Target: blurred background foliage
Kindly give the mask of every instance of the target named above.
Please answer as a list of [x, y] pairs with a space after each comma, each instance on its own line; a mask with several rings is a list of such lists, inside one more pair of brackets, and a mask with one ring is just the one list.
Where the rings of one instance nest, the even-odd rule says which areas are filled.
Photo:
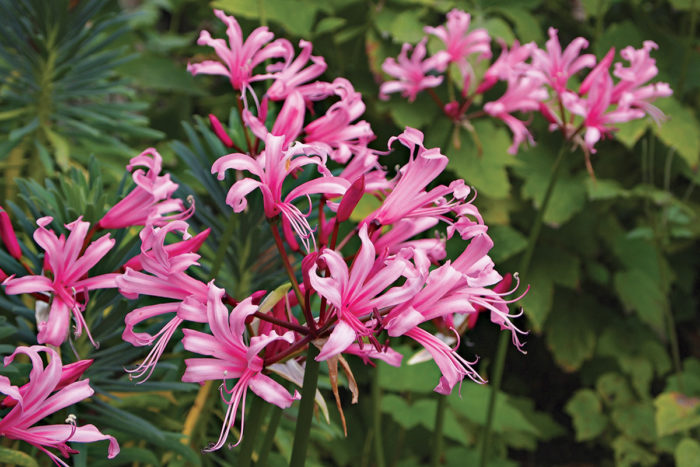
[[[511, 156], [506, 153], [511, 137], [506, 127], [490, 120], [474, 122], [478, 142], [466, 130], [453, 127], [429, 98], [421, 95], [413, 104], [396, 96], [385, 102], [377, 98], [383, 59], [397, 55], [403, 42], [421, 40], [423, 26], [442, 24], [445, 13], [455, 6], [472, 14], [473, 27], [485, 27], [493, 37], [544, 44], [548, 27], [557, 27], [563, 44], [580, 35], [590, 40], [589, 50], [600, 58], [612, 47], [641, 46], [643, 40], [655, 40], [659, 80], [669, 82], [675, 95], [657, 102], [669, 119], [659, 127], [647, 119], [623, 125], [614, 139], [601, 142], [592, 160], [596, 178], [588, 176], [581, 152], [570, 153], [550, 205], [529, 274], [521, 280], [532, 287], [524, 300], [528, 356], [510, 349], [494, 424], [494, 465], [697, 465], [700, 453], [700, 334], [699, 309], [700, 158], [700, 51], [696, 33], [700, 0], [504, 0], [459, 2], [444, 0], [218, 0], [208, 3], [195, 0], [26, 0], [0, 3], [0, 197], [22, 231], [32, 232], [36, 216], [53, 215], [55, 228], [81, 214], [93, 222], [125, 191], [124, 164], [145, 147], [156, 146], [179, 183], [182, 199], [192, 194], [198, 203], [194, 229], [214, 228], [203, 250], [201, 278], [220, 268], [225, 287], [242, 295], [278, 282], [274, 263], [251, 268], [270, 246], [259, 242], [254, 208], [247, 219], [233, 221], [223, 201], [226, 184], [208, 175], [211, 161], [226, 152], [201, 117], [213, 113], [232, 127], [234, 95], [225, 79], [189, 76], [185, 64], [209, 57], [210, 51], [194, 44], [201, 28], [223, 38], [223, 27], [210, 12], [213, 6], [236, 16], [246, 34], [262, 23], [289, 40], [308, 39], [329, 64], [324, 79], [346, 76], [363, 96], [379, 146], [407, 124], [425, 131], [428, 146], [440, 146], [450, 158], [450, 170], [478, 190], [477, 200], [495, 244], [492, 256], [500, 272], [515, 271], [561, 141], [538, 116], [531, 125], [538, 145]], [[98, 291], [86, 314], [101, 349], [92, 349], [84, 339], [74, 344], [97, 362], [87, 372], [98, 394], [80, 415], [119, 436], [123, 454], [111, 461], [103, 460], [103, 446], [83, 445], [74, 465], [232, 465], [241, 447], [200, 456], [199, 449], [217, 436], [222, 411], [214, 390], [207, 403], [193, 411], [198, 386], [174, 382], [183, 371], [182, 346], [173, 347], [150, 382], [135, 386], [121, 371], [143, 358], [143, 351], [122, 342], [113, 329], [130, 305], [114, 291]], [[431, 392], [437, 378], [433, 364], [425, 363], [398, 370], [380, 364], [376, 390], [383, 392], [381, 403], [385, 464], [407, 466], [427, 463], [438, 400]], [[349, 436], [344, 438], [332, 408], [330, 426], [320, 417], [315, 423], [309, 465], [375, 465], [370, 397], [351, 407], [349, 393], [343, 393]], [[472, 465], [476, 462], [490, 388], [467, 383], [447, 400], [444, 465]], [[284, 414], [271, 406], [268, 424], [280, 423], [275, 440], [251, 436], [253, 462], [284, 465], [291, 449], [295, 408]], [[31, 343], [34, 311], [17, 298], [0, 295], [0, 335]], [[461, 344], [480, 355], [479, 372], [489, 377], [498, 334], [484, 323], [468, 333]], [[105, 273], [136, 253], [136, 235], [125, 231], [104, 263]], [[370, 394], [371, 372], [352, 362], [364, 394]], [[22, 250], [37, 267], [42, 260], [26, 236]], [[20, 272], [22, 266], [0, 250], [7, 273]], [[221, 247], [219, 239], [228, 234], [235, 240]], [[390, 169], [401, 155], [383, 160]], [[327, 375], [320, 386], [330, 388]]]

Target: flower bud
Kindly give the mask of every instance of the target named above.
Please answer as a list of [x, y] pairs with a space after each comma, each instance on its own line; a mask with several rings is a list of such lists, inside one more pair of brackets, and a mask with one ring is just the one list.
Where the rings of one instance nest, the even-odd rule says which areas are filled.
[[214, 114], [209, 114], [209, 118], [212, 128], [216, 135], [224, 145], [230, 148], [233, 147], [233, 141], [224, 129], [222, 125], [218, 119]]
[[0, 238], [6, 247], [11, 256], [18, 260], [20, 259], [22, 255], [20, 247], [9, 217], [6, 211], [0, 205]]
[[350, 216], [364, 194], [365, 188], [365, 178], [363, 174], [348, 188], [339, 205], [337, 212], [336, 221], [341, 222], [346, 221]]

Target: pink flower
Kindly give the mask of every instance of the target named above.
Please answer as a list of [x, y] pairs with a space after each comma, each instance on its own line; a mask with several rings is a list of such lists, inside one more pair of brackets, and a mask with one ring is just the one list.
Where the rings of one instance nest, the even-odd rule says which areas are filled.
[[[172, 220], [189, 218], [193, 211], [193, 206], [185, 212], [182, 200], [170, 198], [179, 185], [170, 180], [170, 174], [161, 176], [162, 158], [154, 148], [149, 148], [130, 161], [127, 170], [131, 170], [137, 166], [143, 166], [147, 168], [147, 173], [140, 168], [133, 172], [132, 177], [136, 186], [127, 196], [111, 208], [99, 222], [99, 227], [105, 229], [118, 229], [132, 226], [149, 224], [162, 225]], [[177, 213], [166, 217], [166, 213]]]
[[586, 97], [580, 97], [570, 92], [562, 95], [562, 102], [565, 108], [575, 114], [584, 117], [583, 125], [585, 129], [582, 143], [586, 150], [595, 153], [595, 145], [602, 137], [611, 135], [615, 128], [614, 124], [628, 121], [643, 117], [645, 113], [640, 109], [618, 106], [611, 108], [612, 103], [613, 82], [608, 72], [598, 74], [595, 80], [590, 83], [590, 87]]
[[[0, 421], [0, 435], [12, 439], [26, 441], [45, 453], [58, 465], [69, 466], [49, 449], [54, 447], [65, 458], [77, 452], [65, 443], [70, 442], [93, 442], [103, 440], [109, 440], [108, 458], [114, 458], [119, 452], [119, 445], [114, 437], [102, 434], [94, 425], [77, 426], [74, 415], [69, 415], [65, 424], [38, 426], [32, 426], [42, 419], [64, 408], [92, 396], [94, 392], [87, 379], [67, 384], [67, 380], [79, 377], [74, 370], [84, 370], [85, 366], [81, 361], [71, 366], [62, 367], [60, 358], [54, 350], [44, 346], [18, 347], [13, 354], [4, 359], [4, 366], [9, 365], [19, 353], [27, 355], [33, 364], [29, 377], [29, 382], [20, 388], [12, 385], [7, 377], [0, 375], [0, 391], [16, 401], [12, 408]], [[39, 351], [48, 354], [49, 363], [44, 367]]]
[[380, 207], [368, 216], [364, 222], [369, 223], [375, 221], [383, 225], [393, 224], [401, 219], [430, 216], [439, 216], [451, 210], [454, 204], [446, 201], [444, 197], [449, 194], [461, 199], [468, 195], [469, 189], [463, 190], [464, 184], [461, 180], [454, 182], [449, 186], [440, 185], [428, 191], [424, 190], [444, 169], [447, 165], [448, 161], [447, 157], [441, 154], [439, 148], [426, 149], [423, 143], [423, 133], [418, 130], [408, 127], [402, 134], [389, 140], [389, 148], [396, 139], [410, 150], [410, 161], [400, 169], [397, 182]]
[[283, 105], [274, 123], [272, 130], [268, 132], [267, 128], [264, 123], [267, 117], [268, 98], [263, 99], [258, 118], [245, 108], [242, 114], [244, 122], [259, 139], [265, 140], [268, 134], [285, 137], [283, 147], [287, 148], [289, 144], [297, 139], [301, 132], [306, 111], [306, 106], [304, 98], [300, 92], [295, 90], [286, 97]]
[[620, 52], [622, 57], [631, 63], [627, 68], [621, 63], [616, 63], [613, 74], [621, 80], [613, 88], [611, 100], [618, 103], [622, 107], [639, 108], [651, 116], [658, 124], [664, 117], [663, 113], [649, 102], [659, 97], [667, 97], [673, 94], [668, 83], [660, 82], [644, 85], [659, 73], [654, 60], [649, 55], [650, 51], [659, 47], [652, 41], [644, 41], [642, 49], [637, 50], [630, 46], [626, 47]]
[[[441, 39], [446, 44], [446, 51], [449, 56], [449, 63], [456, 63], [467, 85], [472, 81], [474, 73], [468, 59], [469, 55], [478, 54], [477, 59], [479, 60], [491, 58], [490, 39], [487, 31], [483, 28], [475, 29], [468, 33], [471, 18], [469, 14], [457, 9], [453, 9], [447, 15], [447, 26], [431, 27], [425, 27], [424, 31]], [[447, 64], [446, 62], [439, 71], [444, 71]]]
[[224, 39], [213, 39], [208, 31], [202, 30], [197, 43], [201, 45], [207, 45], [214, 49], [221, 61], [207, 60], [200, 63], [187, 65], [187, 70], [194, 75], [201, 74], [211, 74], [227, 76], [235, 90], [242, 91], [250, 87], [249, 83], [257, 80], [264, 79], [267, 75], [253, 75], [254, 68], [265, 61], [274, 58], [282, 58], [287, 64], [291, 59], [293, 52], [291, 45], [288, 41], [281, 39], [276, 40], [265, 46], [275, 36], [265, 27], [256, 28], [244, 42], [241, 29], [234, 17], [226, 15], [222, 10], [213, 10], [216, 16], [227, 25], [228, 47]]
[[[193, 358], [185, 360], [186, 368], [182, 380], [186, 382], [203, 382], [209, 380], [223, 380], [221, 395], [228, 407], [220, 435], [216, 443], [203, 450], [209, 452], [221, 448], [228, 437], [229, 431], [235, 420], [239, 405], [242, 405], [241, 412], [245, 414], [245, 398], [249, 388], [256, 394], [265, 400], [282, 408], [288, 408], [300, 395], [296, 391], [291, 397], [283, 386], [262, 373], [264, 360], [257, 354], [269, 344], [278, 340], [283, 340], [289, 343], [293, 342], [293, 332], [289, 331], [280, 336], [274, 330], [268, 335], [251, 336], [249, 346], [244, 340], [246, 318], [257, 310], [257, 306], [253, 305], [250, 297], [244, 300], [229, 313], [222, 300], [225, 291], [210, 283], [206, 305], [206, 314], [212, 335], [184, 328], [183, 344], [186, 350], [210, 357], [207, 358]], [[230, 390], [226, 385], [228, 379], [239, 379]], [[236, 446], [242, 438], [244, 422], [242, 415], [240, 436]], [[224, 397], [224, 392], [230, 394], [230, 398]]]
[[546, 52], [540, 49], [533, 50], [533, 67], [538, 70], [542, 76], [542, 80], [548, 82], [557, 94], [562, 94], [567, 88], [567, 83], [570, 77], [584, 68], [593, 67], [596, 62], [595, 56], [591, 54], [580, 55], [581, 50], [588, 46], [588, 41], [581, 37], [574, 39], [566, 48], [562, 53], [561, 47], [556, 29], [550, 27], [548, 31], [550, 38], [546, 43]]
[[[276, 79], [266, 92], [267, 97], [273, 100], [280, 100], [284, 99], [296, 89], [306, 98], [308, 93], [316, 93], [316, 88], [313, 84], [303, 85], [309, 81], [318, 77], [325, 71], [327, 66], [323, 57], [311, 55], [312, 45], [310, 42], [300, 39], [299, 46], [302, 50], [294, 61], [288, 64], [275, 64], [267, 69], [277, 72], [266, 76]], [[312, 63], [307, 67], [302, 69], [310, 59]], [[291, 50], [291, 43], [289, 47]]]
[[534, 41], [521, 46], [516, 39], [509, 50], [507, 45], [504, 41], [499, 40], [502, 50], [497, 60], [488, 68], [483, 77], [482, 81], [477, 88], [476, 93], [481, 93], [485, 92], [489, 89], [498, 81], [508, 81], [511, 77], [515, 77], [527, 74], [531, 68], [530, 64], [525, 63], [531, 56], [533, 52], [537, 47]]
[[408, 52], [412, 46], [407, 43], [403, 44], [401, 52], [398, 57], [398, 61], [392, 57], [387, 58], [382, 65], [383, 71], [398, 80], [384, 82], [380, 87], [380, 98], [386, 100], [389, 93], [400, 92], [413, 103], [418, 93], [424, 89], [438, 86], [443, 80], [442, 76], [427, 75], [431, 71], [444, 71], [448, 57], [445, 53], [436, 55], [426, 59], [426, 37], [415, 46], [412, 56], [408, 59]]
[[355, 92], [350, 82], [342, 78], [338, 78], [333, 83], [336, 94], [340, 97], [340, 101], [336, 102], [327, 110], [325, 114], [307, 125], [305, 129], [306, 136], [304, 140], [306, 143], [321, 142], [331, 146], [330, 156], [334, 161], [345, 164], [353, 154], [361, 153], [366, 150], [367, 144], [375, 138], [369, 123], [363, 120], [353, 124], [350, 123], [360, 117], [366, 109], [360, 93]]
[[[71, 232], [66, 240], [63, 234], [58, 238], [55, 233], [44, 228], [54, 220], [50, 217], [43, 217], [37, 220], [38, 228], [34, 233], [34, 239], [45, 252], [45, 265], [53, 278], [42, 275], [25, 276], [18, 278], [10, 277], [4, 282], [6, 293], [11, 295], [26, 293], [49, 292], [53, 295], [47, 322], [38, 322], [38, 342], [60, 346], [67, 337], [71, 312], [76, 322], [75, 336], [80, 336], [84, 327], [91, 342], [95, 345], [82, 313], [88, 300], [87, 290], [115, 287], [116, 274], [105, 274], [87, 278], [88, 271], [97, 264], [114, 245], [115, 241], [107, 234], [92, 243], [81, 253], [89, 228], [89, 222], [83, 222], [81, 218], [65, 226]], [[82, 294], [83, 304], [78, 300]]]
[[[139, 263], [148, 274], [127, 268], [125, 273], [115, 279], [121, 293], [130, 298], [143, 295], [174, 299], [176, 302], [165, 302], [138, 308], [128, 313], [125, 318], [125, 328], [122, 335], [124, 340], [136, 346], [154, 345], [142, 363], [135, 369], [128, 371], [138, 378], [145, 376], [144, 381], [149, 377], [172, 336], [184, 319], [176, 315], [155, 335], [134, 331], [135, 326], [148, 319], [168, 313], [176, 313], [186, 304], [195, 309], [198, 303], [206, 303], [207, 285], [187, 275], [184, 270], [197, 263], [199, 256], [186, 248], [174, 248], [175, 244], [166, 246], [164, 242], [167, 234], [173, 231], [181, 231], [187, 242], [187, 224], [183, 221], [174, 221], [161, 228], [147, 227], [140, 234], [142, 243]], [[199, 322], [204, 322], [204, 315], [193, 313], [188, 319]]]
[[18, 241], [7, 212], [0, 205], [0, 239], [3, 243], [12, 257], [18, 260], [23, 256]]
[[523, 122], [510, 114], [518, 111], [524, 112], [540, 110], [540, 103], [549, 97], [539, 78], [532, 76], [511, 76], [508, 81], [508, 87], [504, 95], [495, 101], [489, 102], [484, 105], [485, 112], [504, 121], [509, 127], [513, 135], [513, 143], [507, 151], [511, 154], [516, 154], [521, 143], [527, 140], [534, 146], [534, 139]]
[[[312, 235], [312, 230], [304, 214], [292, 203], [296, 198], [318, 193], [322, 193], [328, 196], [342, 195], [350, 184], [346, 179], [333, 177], [325, 166], [326, 157], [321, 148], [311, 145], [296, 144], [285, 150], [284, 145], [285, 137], [268, 134], [265, 140], [265, 149], [256, 159], [246, 154], [236, 153], [220, 157], [212, 166], [212, 173], [218, 173], [218, 179], [223, 180], [226, 169], [245, 170], [259, 179], [245, 178], [236, 182], [229, 190], [226, 201], [236, 212], [241, 212], [247, 205], [246, 196], [255, 189], [260, 189], [263, 195], [265, 214], [270, 220], [281, 213], [285, 233], [295, 232], [302, 242], [306, 250], [310, 250], [309, 236], [315, 242]], [[315, 164], [323, 176], [296, 186], [283, 198], [282, 191], [283, 181], [293, 172], [308, 164]], [[288, 240], [294, 241], [293, 237], [287, 235]], [[308, 152], [318, 155], [308, 157]]]
[[[318, 294], [327, 299], [339, 320], [316, 360], [321, 361], [330, 358], [346, 350], [357, 338], [372, 336], [374, 330], [360, 319], [370, 316], [373, 311], [397, 305], [410, 299], [414, 293], [414, 281], [409, 280], [416, 275], [411, 264], [406, 259], [399, 255], [384, 261], [376, 261], [375, 249], [367, 234], [367, 224], [363, 224], [358, 234], [362, 244], [359, 252], [350, 269], [341, 255], [333, 250], [324, 250], [319, 259], [324, 261], [329, 272], [328, 278], [318, 275], [318, 264], [314, 263], [309, 270], [309, 281]], [[402, 277], [409, 279], [403, 286], [385, 290], [392, 284]]]

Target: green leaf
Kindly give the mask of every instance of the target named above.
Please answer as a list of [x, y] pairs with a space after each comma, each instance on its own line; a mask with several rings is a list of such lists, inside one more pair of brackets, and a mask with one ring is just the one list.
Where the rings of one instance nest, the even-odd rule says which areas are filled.
[[503, 15], [513, 22], [518, 37], [521, 43], [524, 43], [532, 41], [539, 43], [544, 42], [542, 28], [534, 15], [522, 8], [516, 6], [514, 7], [510, 7], [499, 10]]
[[311, 0], [266, 0], [262, 2], [251, 0], [217, 0], [212, 3], [213, 8], [219, 8], [231, 14], [251, 19], [262, 19], [261, 16], [268, 20], [277, 22], [290, 34], [303, 37], [311, 37], [316, 14], [322, 9], [321, 3]]
[[643, 118], [634, 120], [621, 124], [619, 130], [614, 133], [614, 137], [625, 145], [628, 149], [632, 149], [639, 139], [642, 137], [653, 122], [648, 118]]
[[[560, 172], [544, 217], [544, 222], [553, 226], [560, 226], [569, 220], [583, 208], [586, 198], [585, 180], [589, 177], [585, 173], [574, 174], [569, 173], [566, 167], [562, 167]], [[556, 154], [544, 143], [519, 154], [518, 158], [521, 163], [514, 170], [526, 180], [523, 189], [523, 196], [527, 199], [532, 199], [538, 210], [541, 205], [550, 179], [552, 167], [554, 163]], [[580, 157], [577, 153], [565, 155], [565, 158]], [[565, 159], [564, 164], [568, 163]]]
[[338, 17], [326, 17], [319, 21], [315, 29], [315, 33], [317, 36], [326, 33], [336, 31], [346, 24], [346, 19]]
[[694, 428], [700, 426], [700, 398], [687, 397], [680, 393], [672, 392], [670, 393], [662, 393], [655, 399], [654, 404], [656, 408], [655, 419], [657, 432], [659, 436], [665, 436], [682, 431], [689, 430]]
[[593, 356], [596, 344], [597, 330], [591, 312], [599, 305], [585, 296], [579, 296], [575, 294], [568, 294], [569, 299], [562, 303], [558, 300], [555, 308], [550, 314], [545, 325], [545, 340], [557, 363], [565, 370], [569, 372], [578, 370], [583, 363]]
[[0, 447], [0, 463], [3, 463], [5, 465], [14, 465], [24, 467], [38, 467], [37, 461], [31, 456], [23, 452], [3, 447]]
[[588, 198], [593, 201], [600, 200], [604, 200], [628, 196], [628, 192], [622, 187], [618, 181], [614, 180], [594, 179], [588, 177], [585, 181]]
[[609, 372], [600, 376], [596, 382], [596, 389], [602, 400], [607, 404], [613, 406], [622, 406], [627, 405], [635, 400], [634, 396], [625, 378], [620, 374]]
[[435, 121], [440, 110], [430, 98], [424, 93], [418, 95], [415, 101], [411, 103], [406, 99], [402, 97], [398, 97], [393, 98], [388, 102], [379, 104], [380, 110], [388, 110], [396, 124], [400, 127], [404, 127], [408, 126], [419, 129], [424, 127], [430, 123]]
[[612, 446], [615, 453], [615, 457], [616, 465], [621, 467], [634, 466], [652, 466], [657, 465], [658, 460], [657, 456], [638, 444], [624, 436], [619, 436], [612, 442]]
[[641, 403], [615, 408], [611, 414], [611, 419], [613, 423], [621, 433], [632, 439], [648, 443], [653, 443], [656, 438], [656, 434], [654, 424], [654, 409], [651, 403]]
[[513, 156], [507, 153], [511, 140], [510, 135], [506, 129], [489, 121], [479, 121], [474, 123], [474, 130], [481, 145], [481, 154], [472, 135], [463, 129], [458, 132], [459, 145], [454, 141], [449, 149], [445, 149], [445, 153], [449, 158], [448, 168], [454, 171], [459, 178], [463, 178], [467, 184], [474, 186], [478, 192], [492, 198], [503, 199], [509, 197], [510, 185], [506, 168], [519, 162]]
[[[436, 397], [446, 397], [437, 394], [429, 398], [422, 399], [409, 403], [403, 398], [395, 394], [385, 394], [381, 400], [382, 412], [387, 413], [402, 427], [406, 429], [410, 429], [417, 426], [422, 426], [428, 430], [433, 432], [435, 425], [435, 417], [437, 405]], [[466, 445], [472, 444], [474, 436], [467, 428], [467, 427], [460, 423], [452, 412], [446, 411], [444, 415], [444, 436]]]
[[580, 273], [580, 260], [576, 256], [558, 248], [547, 248], [534, 257], [530, 271], [520, 278], [524, 284], [530, 285], [530, 289], [521, 302], [535, 332], [540, 332], [552, 307], [554, 288], [554, 283], [569, 288], [574, 288], [578, 286]]
[[668, 119], [659, 126], [655, 125], [652, 128], [654, 132], [668, 147], [673, 148], [677, 151], [678, 155], [682, 157], [691, 168], [697, 168], [698, 164], [700, 149], [700, 123], [691, 109], [682, 105], [675, 98], [663, 98], [654, 103], [658, 107], [667, 115]]
[[624, 47], [629, 45], [638, 48], [642, 46], [643, 41], [646, 37], [632, 21], [626, 20], [627, 21], [617, 22], [612, 24], [606, 28], [594, 45], [594, 50], [597, 56], [601, 57], [607, 53], [611, 47], [615, 47], [616, 50], [620, 50]]
[[693, 439], [689, 438], [685, 438], [679, 442], [675, 450], [674, 455], [677, 467], [700, 467], [700, 443]]
[[491, 37], [497, 37], [502, 39], [508, 44], [512, 44], [515, 38], [515, 36], [510, 26], [507, 22], [500, 18], [493, 17], [486, 20], [483, 26], [485, 27]]
[[666, 298], [659, 288], [658, 284], [638, 269], [616, 273], [614, 277], [614, 283], [617, 294], [626, 309], [636, 311], [642, 321], [651, 326], [654, 330], [660, 334], [664, 334], [664, 307], [668, 306]]
[[[401, 392], [402, 391], [410, 391], [418, 393], [431, 393], [439, 381], [441, 374], [438, 368], [432, 361], [420, 363], [413, 365], [404, 365], [399, 368], [393, 367], [381, 361], [377, 363], [377, 370], [379, 373], [379, 383], [382, 388], [386, 390]], [[406, 347], [401, 347], [397, 349], [407, 360], [412, 353], [410, 349]]]
[[132, 78], [141, 86], [148, 89], [173, 92], [196, 95], [203, 95], [204, 93], [200, 86], [190, 73], [188, 73], [184, 67], [168, 58], [152, 55], [145, 54], [119, 67], [119, 71], [123, 74]]
[[690, 396], [700, 396], [700, 360], [689, 356], [683, 363], [683, 370], [680, 376], [682, 379], [682, 384], [678, 382], [679, 375], [675, 374], [669, 376], [667, 382], [666, 391], [680, 391], [680, 388], [683, 387], [684, 393]]
[[416, 44], [424, 37], [423, 24], [420, 19], [423, 14], [423, 10], [415, 8], [413, 9], [406, 9], [394, 17], [388, 30], [397, 43], [402, 43], [406, 42]]
[[527, 244], [527, 240], [521, 233], [509, 226], [505, 225], [493, 225], [489, 227], [488, 233], [495, 244], [489, 255], [495, 263], [500, 263], [524, 250]]
[[362, 221], [382, 205], [382, 202], [378, 200], [374, 195], [365, 194], [360, 200], [355, 208], [350, 215], [350, 219], [356, 222], [360, 222]]
[[576, 441], [585, 441], [593, 439], [602, 433], [607, 425], [607, 418], [602, 412], [601, 403], [594, 391], [587, 389], [583, 389], [576, 392], [572, 398], [567, 403], [565, 407], [565, 412], [572, 417], [573, 423], [576, 433]]

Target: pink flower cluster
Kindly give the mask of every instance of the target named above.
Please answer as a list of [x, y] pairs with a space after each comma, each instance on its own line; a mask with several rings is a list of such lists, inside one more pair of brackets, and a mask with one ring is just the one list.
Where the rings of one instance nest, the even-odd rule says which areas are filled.
[[[128, 312], [122, 337], [133, 345], [152, 347], [143, 362], [130, 373], [143, 381], [150, 376], [176, 330], [183, 327], [183, 348], [198, 356], [187, 359], [183, 382], [223, 381], [219, 392], [227, 407], [220, 436], [207, 450], [222, 448], [250, 389], [268, 402], [286, 409], [299, 397], [270, 376], [271, 372], [300, 385], [305, 349], [315, 345], [320, 351], [315, 360], [328, 362], [330, 372], [337, 371], [338, 362], [349, 373], [345, 355], [357, 355], [366, 363], [378, 359], [399, 367], [403, 357], [391, 347], [403, 335], [423, 347], [443, 373], [434, 390], [447, 395], [466, 377], [483, 383], [473, 365], [443, 335], [451, 332], [457, 337], [484, 311], [489, 311], [491, 321], [512, 334], [513, 343], [521, 349], [520, 333], [509, 310], [510, 279], [501, 278], [488, 254], [494, 243], [474, 202], [475, 194], [461, 179], [444, 185], [438, 182], [449, 161], [439, 148], [425, 147], [423, 133], [411, 127], [389, 140], [387, 152], [367, 147], [375, 137], [368, 123], [361, 119], [366, 105], [347, 80], [315, 81], [325, 69], [323, 58], [311, 56], [311, 44], [302, 40], [297, 58], [289, 41], [275, 38], [266, 28], [257, 28], [245, 41], [236, 19], [215, 11], [227, 27], [228, 43], [203, 30], [198, 43], [213, 47], [220, 60], [188, 65], [191, 72], [227, 76], [242, 105], [238, 106], [246, 141], [235, 141], [216, 117], [211, 116], [213, 131], [233, 153], [217, 158], [211, 169], [222, 181], [227, 171], [237, 171], [225, 201], [235, 214], [248, 209], [247, 197], [259, 190], [272, 237], [292, 287], [283, 294], [258, 291], [247, 297], [234, 297], [212, 281], [206, 284], [189, 273], [201, 258], [196, 252], [209, 235], [209, 229], [191, 237], [187, 220], [194, 210], [172, 196], [178, 187], [162, 169], [162, 156], [150, 148], [129, 162], [135, 187], [92, 228], [80, 218], [67, 226], [68, 239], [48, 229], [51, 218], [40, 218], [34, 238], [46, 254], [43, 273], [4, 279], [6, 294], [30, 293], [51, 302], [47, 319], [38, 321], [39, 342], [57, 346], [66, 340], [72, 314], [78, 335], [87, 326], [83, 314], [90, 289], [117, 288], [128, 300], [143, 296], [157, 297], [157, 302]], [[456, 63], [468, 81], [473, 72], [465, 58], [469, 53], [488, 58], [488, 37], [482, 30], [465, 36], [469, 21], [453, 12], [447, 29], [435, 28], [431, 32], [451, 43], [438, 66]], [[140, 227], [140, 254], [123, 260], [120, 271], [90, 276], [90, 272], [115, 244], [109, 233], [91, 241], [102, 230]], [[390, 178], [379, 163], [379, 157], [397, 149], [408, 155], [408, 161]], [[457, 258], [447, 259], [446, 240], [460, 237], [464, 246]], [[359, 202], [374, 199], [379, 207], [365, 216], [354, 212]], [[164, 324], [154, 335], [139, 329], [154, 317]], [[265, 124], [274, 106], [278, 111], [269, 128]], [[6, 245], [9, 230], [3, 220], [1, 232]], [[271, 59], [263, 74], [256, 68]], [[254, 88], [269, 80], [261, 92]], [[507, 113], [515, 107], [502, 103]], [[19, 401], [20, 392], [8, 393]]]
[[[458, 124], [486, 115], [502, 120], [513, 133], [513, 142], [508, 152], [515, 154], [524, 141], [534, 144], [534, 139], [527, 126], [527, 121], [514, 116], [519, 113], [539, 112], [550, 122], [552, 130], [560, 129], [565, 138], [582, 146], [587, 153], [595, 153], [595, 143], [616, 131], [615, 125], [649, 115], [658, 123], [664, 116], [652, 103], [657, 97], [669, 97], [673, 92], [667, 83], [648, 83], [659, 73], [649, 53], [658, 46], [652, 41], [645, 41], [641, 49], [626, 47], [619, 53], [628, 64], [620, 62], [613, 64], [615, 52], [612, 48], [600, 62], [594, 55], [581, 53], [589, 44], [583, 37], [576, 38], [562, 51], [556, 28], [549, 28], [549, 39], [542, 50], [533, 42], [521, 45], [516, 39], [510, 47], [499, 39], [501, 53], [481, 77], [477, 77], [471, 63], [491, 59], [490, 37], [484, 29], [470, 29], [471, 16], [456, 8], [448, 13], [446, 26], [426, 27], [424, 32], [434, 35], [444, 43], [445, 48], [426, 58], [426, 37], [416, 45], [409, 60], [410, 44], [404, 44], [397, 60], [388, 57], [381, 68], [394, 79], [381, 84], [380, 97], [387, 100], [389, 93], [400, 92], [412, 102], [420, 91], [428, 89], [445, 114]], [[451, 79], [443, 79], [451, 63], [461, 72], [461, 97], [445, 104], [432, 89]], [[485, 102], [480, 111], [470, 110], [476, 97], [488, 91], [500, 80], [506, 83], [505, 93], [495, 100]], [[578, 89], [572, 87], [571, 78], [586, 69], [590, 69]]]
[[[93, 425], [77, 426], [75, 415], [69, 415], [64, 424], [33, 426], [40, 420], [60, 410], [92, 396], [94, 391], [89, 385], [89, 379], [77, 381], [93, 361], [84, 360], [68, 365], [62, 365], [59, 355], [52, 348], [41, 346], [30, 347], [17, 347], [14, 353], [4, 358], [4, 365], [8, 367], [19, 354], [27, 355], [32, 365], [28, 383], [21, 386], [12, 385], [10, 380], [5, 376], [0, 375], [0, 392], [6, 396], [0, 401], [0, 409], [11, 408], [0, 420], [0, 435], [12, 439], [26, 441], [45, 453], [58, 465], [69, 466], [48, 448], [57, 449], [64, 458], [78, 451], [68, 446], [68, 442], [84, 443], [105, 440], [109, 440], [108, 457], [113, 459], [119, 452], [119, 445], [114, 437], [102, 433]], [[40, 352], [46, 353], [49, 364], [44, 365]]]

